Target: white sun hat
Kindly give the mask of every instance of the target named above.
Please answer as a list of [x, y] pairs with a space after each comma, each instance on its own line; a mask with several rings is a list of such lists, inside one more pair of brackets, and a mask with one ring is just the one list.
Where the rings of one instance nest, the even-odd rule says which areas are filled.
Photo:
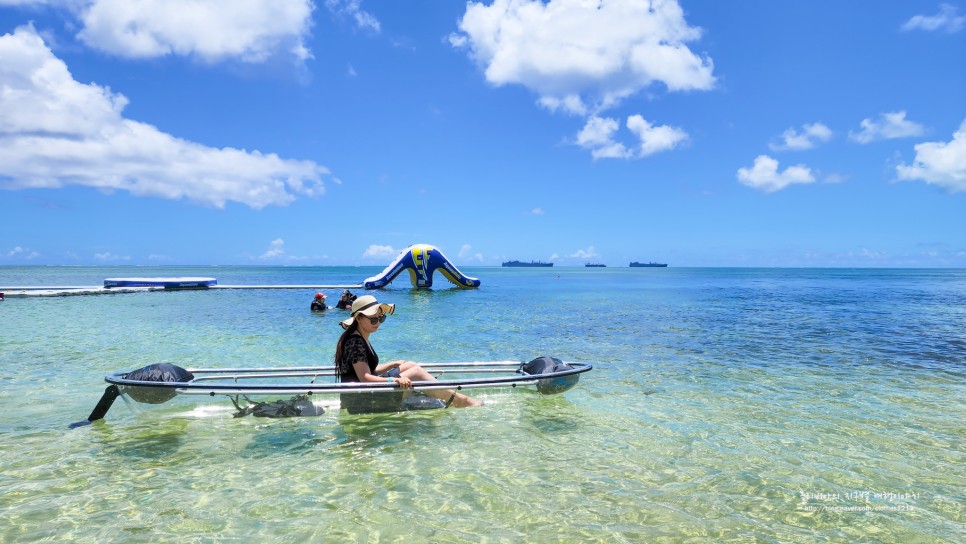
[[351, 305], [351, 316], [340, 323], [343, 329], [348, 328], [354, 322], [356, 315], [361, 314], [370, 317], [374, 317], [378, 315], [380, 308], [385, 315], [390, 315], [394, 313], [395, 305], [391, 304], [379, 303], [375, 297], [371, 295], [364, 295], [357, 298]]

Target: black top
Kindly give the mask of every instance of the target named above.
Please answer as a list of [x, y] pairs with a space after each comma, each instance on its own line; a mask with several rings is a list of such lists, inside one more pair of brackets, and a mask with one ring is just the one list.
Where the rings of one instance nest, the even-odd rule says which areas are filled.
[[378, 356], [368, 342], [361, 335], [353, 334], [344, 340], [342, 348], [342, 357], [339, 359], [337, 372], [341, 382], [360, 382], [353, 366], [353, 364], [363, 360], [367, 361], [370, 373], [375, 374], [375, 369], [379, 362]]
[[311, 303], [311, 311], [325, 311], [326, 307], [324, 303], [316, 300]]

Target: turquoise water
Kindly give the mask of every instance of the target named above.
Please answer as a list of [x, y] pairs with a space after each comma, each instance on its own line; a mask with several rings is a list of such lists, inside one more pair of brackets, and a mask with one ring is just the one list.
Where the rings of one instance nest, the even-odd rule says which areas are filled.
[[[554, 397], [526, 390], [480, 392], [485, 408], [361, 416], [335, 414], [286, 420], [234, 419], [227, 401], [189, 399], [167, 416], [137, 415], [119, 399], [103, 422], [71, 431], [67, 424], [86, 417], [104, 390], [103, 375], [163, 361], [189, 367], [329, 365], [339, 330], [337, 313], [320, 316], [307, 311], [314, 290], [223, 290], [15, 299], [0, 302], [0, 542], [215, 541], [327, 542], [961, 542], [966, 540], [966, 379], [966, 270], [469, 268], [463, 271], [484, 281], [479, 291], [457, 291], [438, 275], [433, 292], [412, 292], [406, 279], [377, 294], [398, 309], [372, 340], [381, 357], [427, 361], [526, 360], [543, 354], [596, 365], [574, 389]], [[358, 282], [382, 268], [168, 267], [2, 267], [0, 285], [96, 285], [111, 276], [213, 276], [222, 284], [333, 284]]]

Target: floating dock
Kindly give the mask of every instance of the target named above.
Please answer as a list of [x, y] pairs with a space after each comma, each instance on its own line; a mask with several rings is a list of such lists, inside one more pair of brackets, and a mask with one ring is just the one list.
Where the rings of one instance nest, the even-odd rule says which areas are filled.
[[104, 288], [131, 287], [161, 287], [167, 289], [205, 289], [217, 285], [217, 280], [214, 278], [200, 277], [172, 277], [168, 278], [108, 278], [104, 280]]

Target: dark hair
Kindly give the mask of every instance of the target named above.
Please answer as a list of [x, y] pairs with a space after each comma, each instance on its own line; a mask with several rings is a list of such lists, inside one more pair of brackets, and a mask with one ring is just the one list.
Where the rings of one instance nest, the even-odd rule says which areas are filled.
[[358, 320], [354, 319], [352, 323], [348, 326], [339, 338], [334, 355], [334, 361], [336, 368], [337, 373], [341, 367], [341, 362], [343, 354], [343, 347], [346, 339], [357, 331], [358, 327]]

